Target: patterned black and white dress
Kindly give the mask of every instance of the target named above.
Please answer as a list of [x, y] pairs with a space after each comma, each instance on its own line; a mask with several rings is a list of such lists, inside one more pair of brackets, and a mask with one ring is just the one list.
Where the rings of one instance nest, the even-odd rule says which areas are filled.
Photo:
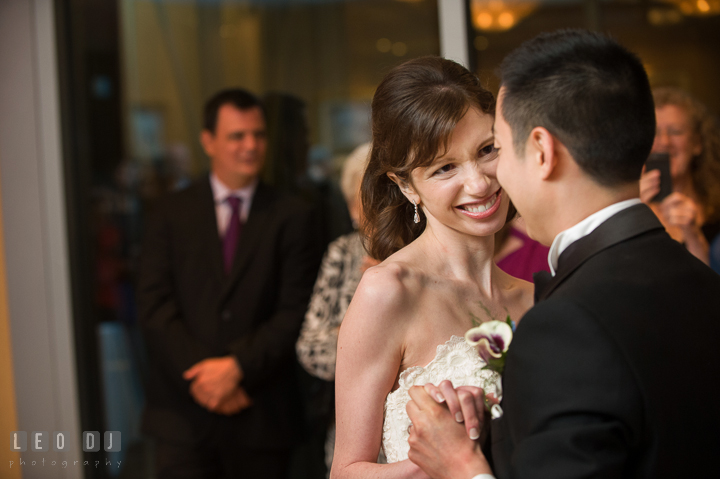
[[351, 233], [335, 240], [329, 246], [322, 263], [296, 347], [299, 362], [311, 374], [322, 379], [330, 381], [334, 380], [337, 349], [338, 330], [362, 276], [361, 267], [365, 253], [359, 233]]

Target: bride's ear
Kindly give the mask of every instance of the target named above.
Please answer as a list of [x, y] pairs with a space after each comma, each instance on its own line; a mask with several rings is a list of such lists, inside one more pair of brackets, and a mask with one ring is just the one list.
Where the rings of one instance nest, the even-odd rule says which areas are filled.
[[417, 194], [412, 186], [409, 182], [398, 177], [395, 173], [391, 172], [386, 172], [387, 176], [397, 185], [405, 197], [410, 201], [420, 205], [420, 198]]

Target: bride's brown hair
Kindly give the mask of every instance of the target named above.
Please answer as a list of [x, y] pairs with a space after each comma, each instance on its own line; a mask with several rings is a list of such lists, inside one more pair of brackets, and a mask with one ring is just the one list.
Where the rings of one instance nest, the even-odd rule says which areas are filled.
[[377, 88], [372, 103], [372, 147], [369, 161], [361, 185], [361, 198], [365, 220], [362, 225], [366, 249], [373, 258], [383, 260], [414, 240], [422, 233], [427, 222], [421, 213], [419, 223], [413, 223], [414, 207], [386, 173], [393, 172], [402, 182], [410, 182], [410, 172], [415, 168], [429, 166], [437, 156], [447, 152], [449, 139], [455, 127], [471, 106], [486, 114], [494, 114], [495, 102], [493, 94], [482, 86], [478, 77], [456, 62], [438, 57], [421, 57], [399, 65], [388, 73]]

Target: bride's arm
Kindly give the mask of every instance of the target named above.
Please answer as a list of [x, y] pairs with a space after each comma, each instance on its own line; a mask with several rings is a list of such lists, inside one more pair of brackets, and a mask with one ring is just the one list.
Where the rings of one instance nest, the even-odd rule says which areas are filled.
[[381, 266], [368, 270], [363, 277], [342, 323], [338, 343], [336, 374], [336, 421], [337, 429], [331, 479], [362, 478], [424, 478], [428, 477], [416, 466], [408, 460], [388, 465], [376, 464], [381, 444], [384, 402], [395, 382], [401, 362], [409, 307], [404, 289], [393, 267]]

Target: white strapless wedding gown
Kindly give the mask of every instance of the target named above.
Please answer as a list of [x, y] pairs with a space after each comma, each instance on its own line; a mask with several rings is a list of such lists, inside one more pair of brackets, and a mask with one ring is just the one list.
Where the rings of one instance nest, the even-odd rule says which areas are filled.
[[394, 463], [408, 458], [408, 428], [411, 423], [406, 411], [406, 405], [410, 398], [408, 391], [412, 386], [430, 383], [437, 385], [444, 380], [450, 380], [454, 387], [463, 386], [475, 386], [485, 388], [485, 392], [499, 397], [498, 390], [499, 375], [493, 371], [482, 369], [485, 364], [474, 348], [468, 345], [462, 337], [453, 336], [444, 344], [438, 346], [435, 358], [424, 367], [411, 367], [402, 372], [399, 377], [399, 388], [388, 395], [384, 408], [384, 420], [382, 438], [382, 447], [388, 463]]

